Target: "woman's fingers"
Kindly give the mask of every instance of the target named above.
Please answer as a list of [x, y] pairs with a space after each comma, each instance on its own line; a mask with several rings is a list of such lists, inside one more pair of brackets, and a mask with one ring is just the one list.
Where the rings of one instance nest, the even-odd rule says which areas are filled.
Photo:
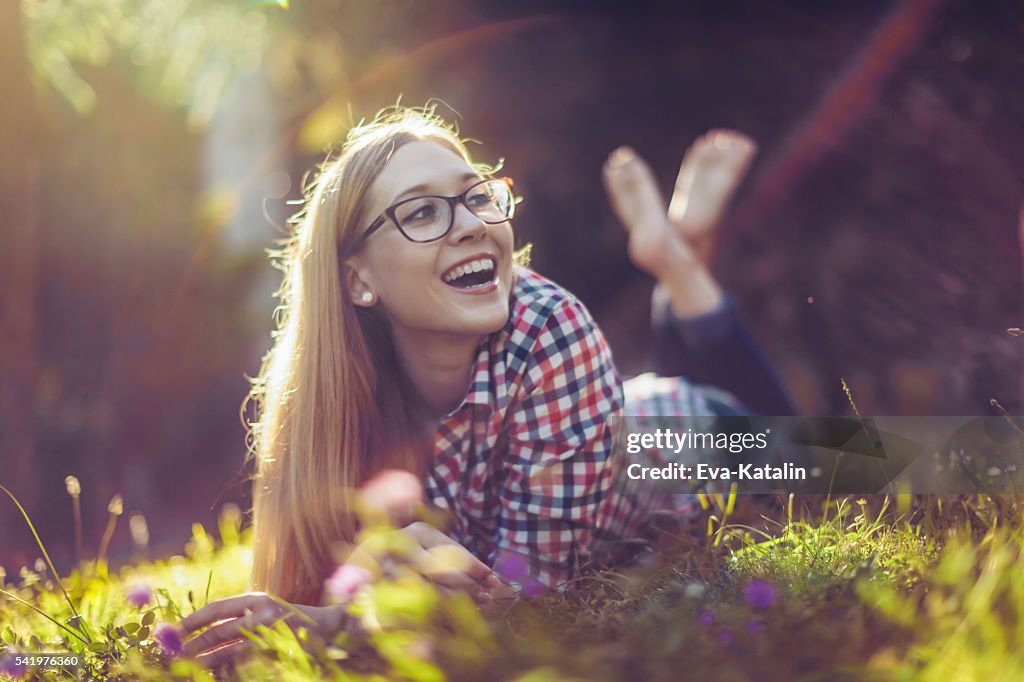
[[[420, 522], [408, 525], [404, 530], [412, 535], [419, 541], [425, 552], [417, 555], [418, 563], [423, 571], [432, 577], [453, 574], [464, 574], [477, 584], [486, 581], [494, 574], [490, 568], [462, 546], [434, 527]], [[449, 576], [448, 580], [458, 580]]]
[[213, 623], [242, 616], [248, 611], [252, 612], [271, 603], [275, 603], [271, 597], [264, 593], [248, 593], [212, 602], [181, 620], [181, 627], [187, 632], [196, 631]]
[[399, 530], [384, 534], [372, 535], [359, 544], [348, 557], [347, 562], [368, 570], [372, 573], [387, 575], [395, 569], [395, 562], [409, 564], [440, 587], [477, 594], [493, 587], [499, 582], [489, 567], [478, 559], [464, 547], [433, 526], [423, 522], [414, 522]]
[[[184, 654], [193, 656], [213, 667], [241, 651], [235, 644], [245, 642], [243, 630], [252, 631], [261, 625], [270, 625], [284, 615], [285, 611], [273, 598], [264, 593], [249, 593], [211, 603], [187, 617], [181, 623], [182, 628], [188, 633], [212, 626], [184, 643]], [[210, 658], [216, 651], [217, 657]]]
[[184, 655], [194, 657], [209, 649], [213, 649], [226, 643], [241, 638], [242, 618], [235, 618], [215, 625], [185, 642], [183, 649]]
[[251, 641], [247, 636], [261, 626], [269, 627], [282, 621], [294, 630], [302, 628], [323, 633], [331, 633], [341, 628], [344, 613], [336, 607], [313, 607], [294, 605], [295, 612], [291, 613], [288, 607], [270, 596], [261, 595], [244, 595], [226, 600], [227, 604], [217, 604], [211, 612], [216, 613], [235, 612], [239, 605], [252, 601], [257, 602], [257, 609], [253, 611], [246, 610], [239, 616], [219, 621], [185, 643], [183, 653], [194, 658], [213, 670], [251, 649]]
[[474, 593], [480, 590], [481, 586], [480, 582], [465, 573], [453, 572], [424, 574], [429, 580], [439, 586], [445, 587], [457, 591], [462, 591]]
[[202, 663], [209, 668], [215, 670], [222, 667], [236, 659], [243, 654], [249, 652], [252, 648], [252, 641], [245, 639], [233, 642], [211, 652], [198, 656], [196, 660]]
[[205, 651], [218, 648], [228, 642], [245, 638], [242, 630], [251, 631], [261, 625], [269, 625], [280, 617], [279, 611], [264, 608], [260, 611], [254, 612], [248, 612], [239, 617], [218, 623], [187, 641], [184, 646], [184, 653], [189, 656], [196, 656]]
[[435, 587], [439, 593], [449, 597], [453, 597], [460, 594], [468, 594], [478, 607], [490, 606], [495, 600], [491, 592], [478, 586], [473, 589], [455, 589], [439, 584], [435, 584]]
[[492, 575], [490, 569], [479, 561], [463, 547], [457, 544], [437, 545], [420, 553], [416, 558], [416, 564], [423, 575], [440, 585], [461, 590], [475, 590]]
[[425, 550], [440, 545], [451, 545], [462, 546], [437, 528], [425, 522], [414, 522], [404, 527], [401, 531], [410, 535], [416, 539]]

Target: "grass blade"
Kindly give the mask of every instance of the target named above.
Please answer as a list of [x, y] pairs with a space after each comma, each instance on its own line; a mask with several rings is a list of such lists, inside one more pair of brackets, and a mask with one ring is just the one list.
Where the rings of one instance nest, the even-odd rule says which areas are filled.
[[79, 634], [70, 628], [56, 620], [34, 605], [26, 601], [7, 591], [0, 589], [0, 594], [31, 609], [86, 644], [90, 643]]
[[81, 617], [66, 590], [58, 574], [53, 565], [48, 553], [26, 511], [14, 495], [4, 486], [0, 484], [0, 490], [7, 494], [18, 508], [24, 518], [38, 545], [52, 574], [55, 581], [60, 588], [74, 615], [79, 623], [85, 628], [84, 633], [87, 641], [91, 643], [92, 639], [84, 621]]

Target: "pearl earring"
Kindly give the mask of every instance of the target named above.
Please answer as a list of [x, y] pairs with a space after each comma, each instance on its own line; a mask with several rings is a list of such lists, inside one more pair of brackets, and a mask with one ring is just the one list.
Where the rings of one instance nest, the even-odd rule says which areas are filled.
[[361, 295], [361, 300], [364, 304], [369, 305], [374, 302], [374, 296], [372, 292], [366, 291]]

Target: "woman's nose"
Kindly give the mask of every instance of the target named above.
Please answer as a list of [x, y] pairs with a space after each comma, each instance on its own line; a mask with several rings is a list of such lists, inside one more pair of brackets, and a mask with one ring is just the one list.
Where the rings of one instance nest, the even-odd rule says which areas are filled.
[[455, 205], [455, 213], [453, 219], [453, 226], [449, 236], [453, 241], [457, 243], [467, 239], [473, 239], [478, 238], [487, 232], [487, 224], [477, 216], [470, 211], [462, 202]]

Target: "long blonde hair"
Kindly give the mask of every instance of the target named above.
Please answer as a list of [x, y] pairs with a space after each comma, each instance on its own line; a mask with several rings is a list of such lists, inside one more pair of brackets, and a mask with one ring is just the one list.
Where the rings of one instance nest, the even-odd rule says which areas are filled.
[[[412, 141], [429, 140], [446, 145], [473, 165], [459, 133], [430, 109], [395, 108], [384, 111], [371, 122], [353, 127], [336, 158], [325, 163], [307, 190], [304, 209], [293, 219], [294, 232], [272, 256], [283, 273], [272, 343], [243, 407], [255, 406], [255, 420], [249, 424], [248, 448], [256, 463], [253, 486], [253, 589], [270, 592], [292, 602], [314, 603], [332, 563], [331, 549], [336, 543], [353, 541], [358, 529], [352, 506], [352, 491], [377, 469], [387, 466], [415, 467], [403, 437], [409, 435], [399, 388], [400, 372], [393, 358], [387, 326], [378, 310], [355, 307], [345, 280], [342, 263], [364, 226], [367, 192], [396, 150]], [[474, 164], [484, 174], [494, 169]]]

